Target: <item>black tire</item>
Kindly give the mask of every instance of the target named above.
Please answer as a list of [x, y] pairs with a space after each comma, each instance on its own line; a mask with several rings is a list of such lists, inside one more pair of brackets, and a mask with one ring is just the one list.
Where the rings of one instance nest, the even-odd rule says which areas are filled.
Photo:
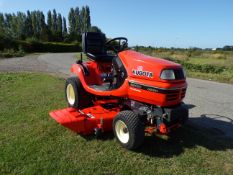
[[[67, 79], [66, 78], [65, 89], [65, 97], [69, 107], [72, 107], [80, 109], [86, 108], [91, 106], [92, 102], [91, 94], [87, 92], [86, 92], [81, 83], [78, 77], [71, 77]], [[68, 87], [71, 88], [73, 88], [74, 95], [74, 99], [72, 100], [70, 100], [68, 93]]]
[[[117, 114], [113, 121], [113, 128], [114, 134], [118, 142], [125, 148], [131, 150], [133, 150], [141, 146], [144, 140], [145, 135], [144, 130], [144, 126], [142, 122], [139, 118], [134, 112], [129, 110], [124, 110], [126, 111], [122, 111]], [[124, 125], [125, 123], [126, 127], [126, 128], [122, 129], [118, 129], [122, 127], [119, 125]], [[124, 134], [128, 135], [129, 137], [125, 136], [127, 137], [124, 138]], [[125, 138], [128, 138], [128, 140], [126, 139]]]

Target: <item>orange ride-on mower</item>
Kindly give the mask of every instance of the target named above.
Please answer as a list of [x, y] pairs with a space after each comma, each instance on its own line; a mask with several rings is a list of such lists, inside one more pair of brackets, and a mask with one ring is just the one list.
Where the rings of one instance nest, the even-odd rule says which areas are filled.
[[128, 149], [135, 149], [143, 144], [144, 137], [146, 132], [151, 134], [155, 132], [163, 134], [167, 134], [174, 128], [181, 126], [188, 118], [188, 110], [186, 106], [182, 101], [185, 96], [187, 85], [185, 75], [181, 65], [162, 59], [144, 55], [132, 50], [128, 50], [127, 45], [127, 39], [123, 37], [119, 37], [105, 42], [105, 37], [99, 33], [88, 32], [83, 34], [82, 39], [82, 43], [83, 51], [90, 61], [83, 62], [82, 58], [75, 64], [73, 64], [70, 70], [75, 76], [67, 79], [65, 85], [65, 93], [69, 108], [56, 110], [49, 113], [51, 117], [64, 126], [82, 135], [96, 134], [97, 137], [106, 132], [113, 131], [118, 142], [124, 147]]

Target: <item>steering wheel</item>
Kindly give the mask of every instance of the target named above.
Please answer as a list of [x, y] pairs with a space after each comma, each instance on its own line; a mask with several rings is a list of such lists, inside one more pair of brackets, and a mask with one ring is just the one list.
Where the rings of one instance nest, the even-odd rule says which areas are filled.
[[116, 53], [118, 53], [122, 51], [126, 48], [128, 47], [128, 39], [124, 37], [116, 37], [118, 38], [114, 38], [106, 42], [105, 45], [110, 48]]

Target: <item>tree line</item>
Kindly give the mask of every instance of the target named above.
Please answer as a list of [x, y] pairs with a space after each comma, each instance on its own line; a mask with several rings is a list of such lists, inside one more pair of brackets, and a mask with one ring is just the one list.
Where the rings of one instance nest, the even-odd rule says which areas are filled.
[[0, 38], [7, 38], [17, 40], [22, 40], [31, 39], [39, 41], [71, 42], [76, 41], [81, 41], [81, 34], [84, 32], [89, 31], [102, 32], [97, 26], [91, 26], [91, 21], [90, 10], [88, 6], [84, 6], [81, 8], [77, 7], [75, 8], [71, 8], [68, 15], [68, 21], [69, 27], [67, 27], [67, 19], [59, 13], [54, 9], [47, 12], [47, 22], [45, 19], [45, 14], [41, 11], [29, 11], [29, 10], [25, 13], [21, 12], [13, 13], [0, 13]]

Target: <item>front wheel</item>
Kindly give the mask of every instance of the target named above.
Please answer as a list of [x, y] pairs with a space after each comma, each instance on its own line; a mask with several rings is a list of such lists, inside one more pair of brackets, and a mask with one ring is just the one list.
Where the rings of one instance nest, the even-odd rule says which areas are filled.
[[114, 134], [118, 142], [124, 147], [131, 150], [135, 149], [142, 145], [142, 144], [144, 140], [144, 129], [142, 121], [139, 118], [135, 113], [129, 110], [124, 110], [126, 111], [122, 111], [114, 118], [113, 123], [113, 128]]
[[80, 81], [77, 77], [71, 77], [67, 79], [65, 85], [65, 96], [68, 103], [68, 106], [71, 107], [82, 109], [86, 107], [92, 106], [91, 105], [92, 101], [91, 99], [91, 95], [87, 92], [85, 90], [82, 85]]

